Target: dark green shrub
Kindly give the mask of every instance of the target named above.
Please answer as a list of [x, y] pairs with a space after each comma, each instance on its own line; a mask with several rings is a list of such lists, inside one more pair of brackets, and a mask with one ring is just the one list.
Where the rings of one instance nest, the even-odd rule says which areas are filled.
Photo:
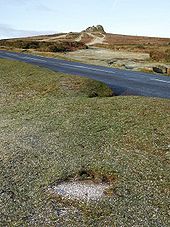
[[48, 46], [47, 49], [48, 52], [63, 52], [67, 50], [66, 47], [62, 46], [64, 45], [58, 44], [52, 44]]
[[145, 49], [145, 46], [142, 44], [138, 44], [136, 47], [139, 49]]

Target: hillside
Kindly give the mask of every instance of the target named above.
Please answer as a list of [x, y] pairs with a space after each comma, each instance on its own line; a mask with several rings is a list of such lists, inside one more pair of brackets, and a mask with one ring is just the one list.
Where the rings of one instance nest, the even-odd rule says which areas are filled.
[[63, 33], [48, 35], [36, 36], [34, 37], [11, 39], [12, 41], [21, 40], [26, 41], [26, 40], [46, 42], [54, 42], [58, 41], [67, 42], [65, 41], [72, 42], [81, 42], [85, 44], [86, 45], [103, 44], [108, 45], [115, 45], [113, 44], [126, 45], [130, 44], [133, 45], [137, 44], [150, 45], [169, 45], [170, 43], [170, 38], [160, 38], [152, 37], [136, 36], [132, 36], [116, 34], [106, 33], [102, 25], [98, 25], [96, 26], [89, 27], [81, 32], [75, 32]]
[[[169, 147], [170, 143], [169, 118], [170, 104], [169, 100], [138, 97], [112, 97], [112, 92], [107, 86], [101, 83], [80, 77], [65, 75], [23, 63], [6, 60], [0, 60], [0, 128], [1, 132], [0, 143], [0, 172], [0, 194], [1, 198], [0, 221], [0, 226], [128, 226], [159, 226], [163, 227], [168, 226], [169, 164]], [[76, 201], [72, 198], [64, 198], [51, 190], [61, 182], [66, 182], [70, 181], [84, 183], [93, 182], [98, 185], [108, 185], [108, 189], [99, 201], [81, 200]]]
[[154, 37], [136, 36], [132, 36], [116, 34], [106, 33], [102, 25], [98, 25], [96, 26], [88, 27], [88, 28], [79, 33], [69, 32], [71, 33], [56, 34], [44, 36], [34, 37], [29, 38], [33, 40], [50, 41], [58, 41], [56, 40], [69, 41], [80, 41], [86, 44], [87, 45], [95, 39], [104, 37], [103, 42], [102, 44], [106, 44], [110, 45], [115, 44], [132, 44], [130, 45], [137, 44], [142, 44], [147, 45], [145, 44], [152, 45], [165, 45], [170, 44], [170, 38], [160, 38]]
[[47, 56], [64, 58], [65, 60], [79, 61], [90, 64], [100, 65], [128, 70], [142, 71], [154, 73], [160, 73], [168, 75], [170, 74], [170, 38], [162, 38], [138, 36], [131, 36], [107, 33], [101, 25], [89, 27], [81, 32], [73, 32], [39, 36], [16, 39], [0, 40], [0, 49], [7, 49], [13, 51], [24, 51], [34, 54], [38, 54]]

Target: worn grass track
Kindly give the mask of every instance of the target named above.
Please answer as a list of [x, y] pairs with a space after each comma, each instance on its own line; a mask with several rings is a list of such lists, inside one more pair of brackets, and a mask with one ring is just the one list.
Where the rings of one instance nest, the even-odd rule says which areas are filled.
[[[110, 89], [100, 83], [83, 78], [64, 75], [56, 73], [26, 64], [4, 60], [0, 60], [0, 85], [1, 91], [0, 96], [0, 187], [0, 214], [2, 226], [127, 226], [168, 226], [169, 186], [169, 169], [170, 129], [170, 100], [137, 97], [110, 97], [112, 93]], [[77, 174], [81, 169], [107, 176], [115, 176], [115, 185], [109, 197], [97, 203], [75, 203], [71, 201], [63, 201], [47, 193], [46, 189], [59, 180], [65, 179], [71, 175]], [[60, 215], [61, 209], [67, 209], [66, 215]]]

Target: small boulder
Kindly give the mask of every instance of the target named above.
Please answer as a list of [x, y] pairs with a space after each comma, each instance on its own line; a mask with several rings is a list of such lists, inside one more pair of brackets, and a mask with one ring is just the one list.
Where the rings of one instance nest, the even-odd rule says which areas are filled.
[[153, 69], [154, 72], [162, 74], [166, 74], [167, 72], [167, 67], [163, 66], [159, 65], [161, 66], [154, 66]]
[[108, 60], [106, 61], [108, 65], [110, 65], [114, 64], [117, 60]]
[[133, 70], [134, 68], [134, 67], [129, 65], [125, 65], [125, 69], [129, 70]]
[[167, 74], [170, 75], [170, 68], [167, 68]]

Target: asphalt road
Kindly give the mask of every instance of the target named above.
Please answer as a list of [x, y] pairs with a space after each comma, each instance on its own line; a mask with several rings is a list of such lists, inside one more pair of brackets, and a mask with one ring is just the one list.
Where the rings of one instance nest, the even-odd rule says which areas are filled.
[[29, 63], [50, 69], [57, 72], [62, 72], [68, 74], [78, 75], [101, 81], [105, 83], [112, 88], [115, 94], [120, 95], [135, 95], [153, 97], [166, 98], [170, 98], [170, 77], [167, 76], [144, 73], [124, 70], [92, 65], [74, 62], [59, 59], [30, 55], [31, 54], [16, 53], [5, 51], [0, 51], [0, 58], [10, 59], [12, 60], [16, 60]]

